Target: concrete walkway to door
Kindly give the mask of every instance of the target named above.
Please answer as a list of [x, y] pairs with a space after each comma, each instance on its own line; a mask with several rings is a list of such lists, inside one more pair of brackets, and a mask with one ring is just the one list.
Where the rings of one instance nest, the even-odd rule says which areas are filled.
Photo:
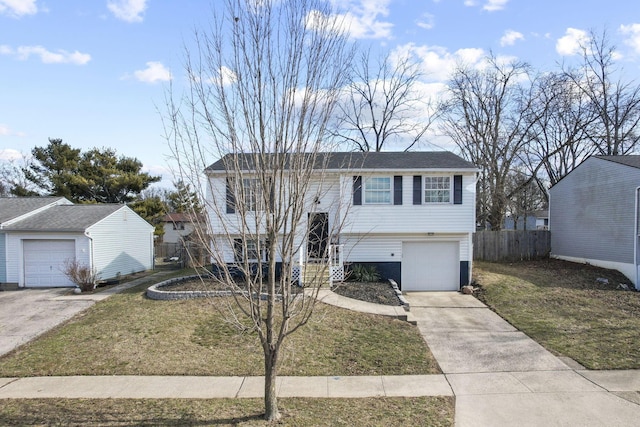
[[560, 425], [601, 426], [620, 426], [635, 425], [640, 416], [640, 371], [627, 371], [625, 393], [612, 393], [618, 386], [608, 385], [604, 378], [620, 381], [621, 376], [611, 371], [588, 371], [571, 361], [559, 359], [501, 318], [473, 296], [452, 292], [431, 292], [427, 293], [406, 293], [405, 297], [410, 303], [409, 320], [415, 322], [439, 364], [456, 397], [455, 423], [457, 427], [478, 426], [556, 426]]

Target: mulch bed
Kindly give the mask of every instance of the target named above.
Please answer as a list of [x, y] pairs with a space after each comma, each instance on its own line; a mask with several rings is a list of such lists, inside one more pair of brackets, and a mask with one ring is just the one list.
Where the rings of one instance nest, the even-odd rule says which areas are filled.
[[389, 282], [344, 282], [338, 284], [331, 289], [335, 292], [340, 295], [351, 298], [373, 303], [394, 306], [401, 306], [400, 302]]

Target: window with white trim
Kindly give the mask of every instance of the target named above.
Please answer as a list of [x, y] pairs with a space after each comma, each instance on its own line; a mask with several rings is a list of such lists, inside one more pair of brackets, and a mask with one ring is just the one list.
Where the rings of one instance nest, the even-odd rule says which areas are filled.
[[261, 244], [256, 240], [252, 240], [234, 239], [234, 254], [235, 262], [245, 262], [245, 253], [246, 255], [246, 261], [251, 262], [257, 262], [265, 259], [262, 252], [265, 246]]
[[368, 177], [363, 179], [364, 201], [365, 204], [391, 204], [391, 177]]
[[257, 178], [242, 178], [242, 185], [241, 194], [243, 199], [244, 207], [245, 211], [254, 211], [258, 210], [258, 203], [260, 192], [260, 186]]
[[424, 203], [451, 203], [451, 176], [424, 176]]

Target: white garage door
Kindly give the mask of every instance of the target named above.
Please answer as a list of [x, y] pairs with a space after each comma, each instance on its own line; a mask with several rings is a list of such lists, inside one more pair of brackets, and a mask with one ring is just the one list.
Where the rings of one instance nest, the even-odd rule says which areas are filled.
[[65, 276], [64, 271], [65, 261], [75, 259], [75, 240], [25, 240], [23, 243], [25, 286], [30, 287], [48, 287], [73, 286], [73, 283]]
[[458, 290], [460, 281], [459, 242], [403, 242], [402, 250], [401, 287], [403, 291], [441, 291]]

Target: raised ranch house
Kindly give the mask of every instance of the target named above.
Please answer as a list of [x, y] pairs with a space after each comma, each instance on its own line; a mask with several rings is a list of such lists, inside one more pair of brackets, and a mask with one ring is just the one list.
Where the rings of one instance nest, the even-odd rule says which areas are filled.
[[118, 276], [153, 269], [153, 227], [124, 204], [75, 205], [63, 197], [28, 197], [23, 198], [0, 198], [0, 283], [16, 284], [20, 287], [56, 287], [75, 286], [64, 273], [65, 263], [73, 260], [96, 271], [100, 280], [109, 280]]
[[[306, 201], [303, 229], [307, 234], [300, 237], [297, 272], [302, 272], [310, 260], [326, 259], [331, 265], [331, 280], [344, 279], [345, 265], [362, 264], [375, 266], [381, 277], [399, 282], [403, 291], [429, 290], [433, 291], [456, 290], [470, 282], [472, 263], [472, 234], [475, 228], [475, 190], [477, 169], [474, 165], [449, 152], [374, 152], [368, 153], [320, 153], [317, 172], [318, 179]], [[230, 174], [224, 166], [228, 164], [252, 165], [252, 154], [229, 154], [205, 169], [211, 186], [208, 205], [214, 249], [222, 253], [223, 262], [231, 265], [242, 260], [238, 258], [256, 243], [242, 240], [242, 235], [235, 236], [233, 246], [219, 230], [233, 235], [241, 219], [233, 206], [233, 201], [259, 190], [250, 187], [255, 184], [250, 166], [241, 171], [242, 187], [230, 184]]]
[[627, 276], [640, 291], [640, 284], [638, 278], [640, 262], [640, 214], [640, 155], [626, 155], [624, 156], [596, 156], [590, 157], [552, 187], [549, 191], [550, 205], [551, 257], [618, 270]]

